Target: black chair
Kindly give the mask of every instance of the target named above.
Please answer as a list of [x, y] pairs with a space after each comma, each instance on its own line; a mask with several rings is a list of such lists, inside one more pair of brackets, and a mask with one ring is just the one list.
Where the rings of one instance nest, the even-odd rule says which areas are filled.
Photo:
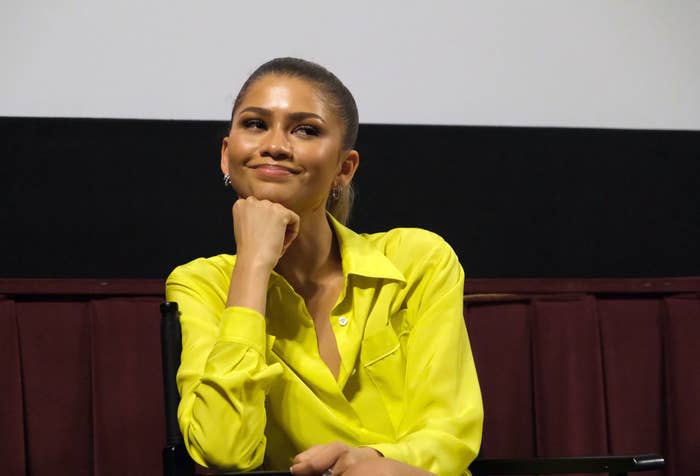
[[[623, 476], [630, 472], [637, 472], [661, 469], [665, 466], [665, 460], [659, 455], [649, 454], [648, 455], [539, 458], [509, 459], [497, 459], [479, 458], [471, 464], [470, 469], [474, 476], [544, 474], [599, 473], [607, 473], [611, 476]], [[195, 465], [186, 450], [177, 419], [177, 408], [179, 401], [179, 395], [176, 383], [176, 374], [179, 366], [182, 349], [182, 342], [178, 308], [176, 302], [165, 302], [160, 305], [161, 317], [161, 339], [164, 395], [165, 399], [166, 434], [166, 445], [163, 451], [163, 476], [192, 476], [195, 472]], [[264, 475], [273, 476], [290, 475], [289, 471], [255, 471], [244, 473], [222, 473], [231, 474]]]
[[182, 349], [182, 343], [181, 330], [177, 302], [165, 302], [160, 305], [161, 319], [161, 349], [166, 429], [166, 445], [162, 451], [164, 476], [191, 476], [194, 472], [194, 463], [187, 452], [179, 426], [177, 415], [177, 411], [179, 400], [179, 392], [177, 388], [176, 375], [179, 367]]

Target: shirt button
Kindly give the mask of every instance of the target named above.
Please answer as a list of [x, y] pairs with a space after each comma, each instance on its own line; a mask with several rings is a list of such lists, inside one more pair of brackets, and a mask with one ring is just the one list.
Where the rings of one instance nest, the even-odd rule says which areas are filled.
[[339, 325], [341, 326], [345, 326], [348, 324], [348, 320], [345, 316], [341, 316], [338, 320]]

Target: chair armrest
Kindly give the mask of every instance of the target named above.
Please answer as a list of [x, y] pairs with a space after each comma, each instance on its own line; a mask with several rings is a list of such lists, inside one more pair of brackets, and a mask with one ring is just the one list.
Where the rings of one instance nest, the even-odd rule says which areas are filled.
[[165, 446], [162, 454], [163, 458], [164, 475], [169, 476], [195, 476], [199, 474], [217, 476], [230, 476], [234, 475], [251, 476], [291, 476], [292, 473], [288, 471], [280, 471], [258, 470], [246, 472], [209, 470], [200, 468], [204, 472], [200, 473], [195, 469], [195, 465], [187, 452], [184, 444]]
[[476, 459], [469, 468], [475, 476], [486, 475], [544, 474], [591, 473], [607, 472], [612, 475], [630, 472], [646, 471], [660, 469], [665, 466], [664, 458], [654, 454], [647, 454], [643, 455], [615, 456], [558, 457], [554, 458], [495, 459]]
[[255, 471], [241, 472], [213, 472], [212, 474], [216, 476], [290, 476], [293, 474], [288, 471], [260, 470], [253, 470]]
[[184, 444], [179, 444], [175, 445], [168, 445], [162, 450], [163, 476], [194, 476], [195, 472], [194, 464], [187, 451]]
[[269, 476], [290, 476], [293, 474], [288, 471], [277, 471], [255, 470], [257, 471], [243, 472], [234, 472], [216, 473], [216, 476]]
[[182, 341], [178, 307], [177, 302], [165, 302], [160, 305], [161, 319], [160, 327], [161, 337], [161, 351], [166, 431], [166, 445], [171, 446], [183, 445], [183, 437], [180, 430], [177, 415], [177, 410], [180, 398], [176, 378], [180, 363], [182, 348]]

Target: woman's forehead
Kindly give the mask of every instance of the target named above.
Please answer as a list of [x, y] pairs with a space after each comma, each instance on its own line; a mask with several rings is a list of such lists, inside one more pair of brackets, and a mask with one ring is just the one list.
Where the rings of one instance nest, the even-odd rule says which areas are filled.
[[294, 112], [304, 111], [326, 116], [332, 113], [332, 108], [326, 95], [316, 83], [304, 78], [283, 75], [269, 74], [258, 79], [251, 84], [242, 99], [240, 106], [241, 111], [251, 106], [274, 110]]

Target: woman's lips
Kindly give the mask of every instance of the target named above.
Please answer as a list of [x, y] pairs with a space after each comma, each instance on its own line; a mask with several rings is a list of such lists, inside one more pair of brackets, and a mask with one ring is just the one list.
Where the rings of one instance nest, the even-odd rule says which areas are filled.
[[296, 174], [296, 172], [286, 167], [277, 165], [267, 164], [251, 167], [259, 174], [265, 176], [276, 177], [287, 176]]

